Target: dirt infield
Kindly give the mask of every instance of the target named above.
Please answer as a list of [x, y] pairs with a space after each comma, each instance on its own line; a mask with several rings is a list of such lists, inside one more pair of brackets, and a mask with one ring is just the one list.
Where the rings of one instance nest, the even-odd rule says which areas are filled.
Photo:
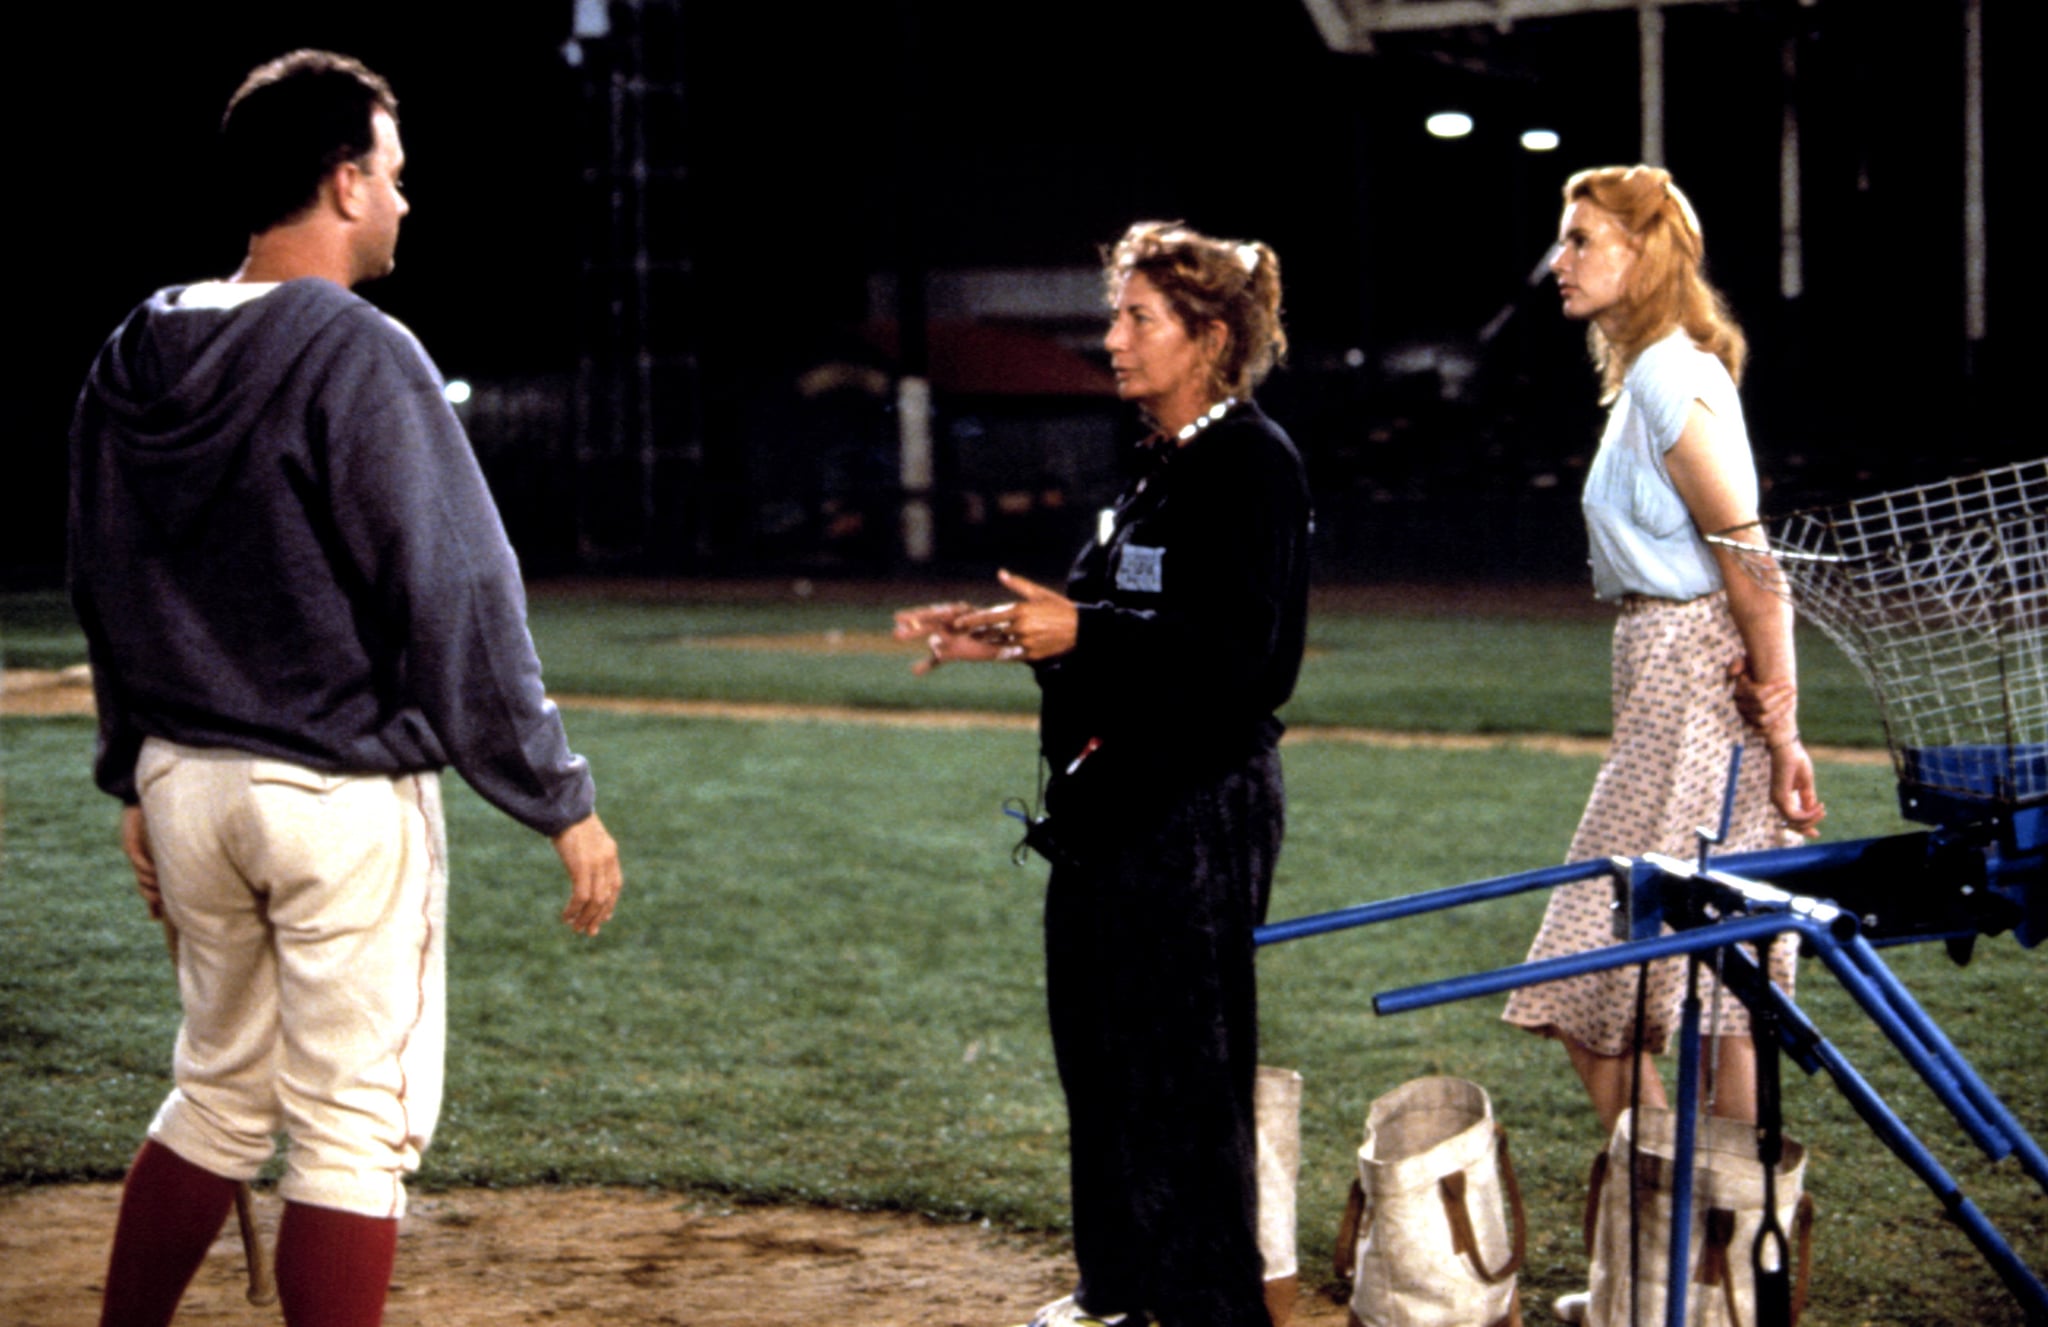
[[[385, 1322], [388, 1327], [475, 1327], [544, 1323], [554, 1327], [812, 1327], [994, 1327], [1023, 1321], [1038, 1305], [1071, 1289], [1071, 1265], [1054, 1242], [905, 1215], [775, 1207], [723, 1207], [698, 1199], [623, 1189], [519, 1189], [421, 1194], [404, 1224]], [[0, 1321], [16, 1327], [69, 1327], [94, 1319], [118, 1198], [114, 1185], [60, 1185], [0, 1196]], [[281, 1322], [278, 1309], [247, 1304], [241, 1249], [231, 1220], [185, 1298], [178, 1323], [254, 1327]], [[1294, 1319], [1305, 1327], [1333, 1327], [1344, 1320], [1343, 1305], [1305, 1295]], [[268, 1196], [258, 1199], [262, 1224], [274, 1224], [278, 1204]]]
[[36, 716], [93, 713], [94, 705], [88, 667], [82, 664], [61, 671], [9, 669], [0, 674], [0, 715]]

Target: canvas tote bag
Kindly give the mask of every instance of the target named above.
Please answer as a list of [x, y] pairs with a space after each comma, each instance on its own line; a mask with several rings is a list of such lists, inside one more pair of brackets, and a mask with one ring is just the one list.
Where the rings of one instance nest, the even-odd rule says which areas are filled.
[[1367, 1114], [1351, 1201], [1337, 1239], [1338, 1272], [1352, 1280], [1349, 1322], [1357, 1327], [1521, 1327], [1517, 1278], [1526, 1236], [1521, 1200], [1509, 1158], [1506, 1133], [1497, 1124], [1487, 1092], [1474, 1083], [1450, 1076], [1411, 1080], [1373, 1102]]
[[[1596, 1161], [1588, 1198], [1586, 1238], [1592, 1261], [1587, 1322], [1592, 1327], [1625, 1327], [1633, 1321], [1660, 1326], [1665, 1322], [1676, 1133], [1676, 1114], [1663, 1108], [1647, 1107], [1623, 1115], [1607, 1148]], [[1757, 1321], [1754, 1251], [1765, 1213], [1764, 1169], [1759, 1159], [1755, 1125], [1705, 1116], [1696, 1133], [1686, 1316], [1689, 1327], [1754, 1327]], [[1811, 1262], [1812, 1202], [1802, 1191], [1806, 1152], [1801, 1144], [1786, 1138], [1775, 1181], [1778, 1228], [1786, 1237], [1781, 1251], [1797, 1261], [1791, 1269], [1791, 1320], [1796, 1323], [1803, 1309]], [[1637, 1291], [1631, 1295], [1631, 1238]], [[1634, 1195], [1630, 1181], [1631, 1153], [1635, 1158]], [[1639, 1116], [1641, 1135], [1630, 1142]]]
[[1297, 1196], [1300, 1155], [1300, 1113], [1303, 1079], [1297, 1071], [1261, 1065], [1256, 1072], [1254, 1105], [1255, 1109], [1258, 1240], [1264, 1264], [1265, 1298], [1274, 1327], [1288, 1327], [1298, 1293]]

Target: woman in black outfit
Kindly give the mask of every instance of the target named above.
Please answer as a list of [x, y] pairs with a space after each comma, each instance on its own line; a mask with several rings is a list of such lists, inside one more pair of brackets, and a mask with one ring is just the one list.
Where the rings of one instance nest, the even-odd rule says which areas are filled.
[[920, 672], [950, 660], [1026, 660], [1042, 689], [1041, 751], [1050, 768], [1042, 849], [1053, 861], [1045, 914], [1051, 1030], [1069, 1112], [1078, 1291], [1038, 1312], [1032, 1327], [1157, 1322], [1167, 1327], [1269, 1327], [1255, 1223], [1253, 1084], [1258, 1049], [1252, 932], [1265, 914], [1285, 816], [1275, 711], [1292, 693], [1304, 646], [1310, 506], [1303, 468], [1290, 439], [1250, 401], [1250, 393], [1283, 352], [1278, 261], [1268, 246], [1217, 241], [1171, 223], [1136, 224], [1106, 256], [1113, 319], [1105, 341], [1121, 397], [1138, 403], [1153, 428], [1144, 475], [1106, 512], [1061, 592], [1000, 572], [1013, 601], [982, 609], [947, 603], [897, 614], [897, 636], [927, 645]]

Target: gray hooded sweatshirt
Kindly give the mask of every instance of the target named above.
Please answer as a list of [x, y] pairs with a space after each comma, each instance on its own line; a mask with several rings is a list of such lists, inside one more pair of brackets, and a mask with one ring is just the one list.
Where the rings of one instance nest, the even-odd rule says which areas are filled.
[[569, 751], [558, 713], [544, 693], [516, 561], [465, 434], [443, 396], [441, 377], [413, 336], [370, 304], [330, 281], [304, 277], [234, 308], [180, 307], [180, 286], [159, 292], [128, 316], [99, 353], [79, 400], [71, 433], [69, 555], [71, 597], [88, 639], [100, 718], [95, 778], [103, 790], [133, 803], [135, 759], [145, 736], [276, 757], [329, 772], [406, 774], [452, 765], [484, 798], [519, 821], [550, 836], [590, 814], [595, 796], [587, 764]]

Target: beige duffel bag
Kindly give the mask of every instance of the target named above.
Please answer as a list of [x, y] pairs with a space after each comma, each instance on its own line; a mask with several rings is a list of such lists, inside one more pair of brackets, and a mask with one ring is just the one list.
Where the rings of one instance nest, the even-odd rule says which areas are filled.
[[1303, 1079], [1298, 1072], [1260, 1065], [1255, 1082], [1257, 1205], [1258, 1242], [1264, 1263], [1266, 1303], [1275, 1327], [1288, 1327], [1298, 1293], [1297, 1194], [1300, 1153], [1300, 1112]]
[[[1632, 1321], [1662, 1326], [1666, 1317], [1676, 1116], [1668, 1109], [1645, 1107], [1640, 1112], [1641, 1134], [1633, 1139], [1635, 1114], [1625, 1112], [1594, 1168], [1588, 1196], [1587, 1243], [1591, 1256], [1590, 1301], [1585, 1322], [1593, 1327], [1622, 1327]], [[1695, 1138], [1686, 1321], [1689, 1327], [1753, 1327], [1757, 1320], [1754, 1254], [1765, 1211], [1764, 1169], [1758, 1155], [1755, 1125], [1707, 1116], [1701, 1119]], [[1803, 1310], [1811, 1264], [1812, 1202], [1802, 1193], [1806, 1156], [1803, 1145], [1786, 1138], [1774, 1185], [1779, 1231], [1797, 1268], [1784, 1268], [1791, 1283], [1791, 1320], [1796, 1324]]]
[[1489, 1097], [1478, 1085], [1454, 1077], [1413, 1079], [1378, 1099], [1369, 1108], [1350, 1202], [1336, 1242], [1337, 1273], [1352, 1280], [1349, 1322], [1355, 1327], [1521, 1327], [1517, 1280], [1526, 1237], [1521, 1199], [1509, 1157], [1506, 1134], [1495, 1121]]

